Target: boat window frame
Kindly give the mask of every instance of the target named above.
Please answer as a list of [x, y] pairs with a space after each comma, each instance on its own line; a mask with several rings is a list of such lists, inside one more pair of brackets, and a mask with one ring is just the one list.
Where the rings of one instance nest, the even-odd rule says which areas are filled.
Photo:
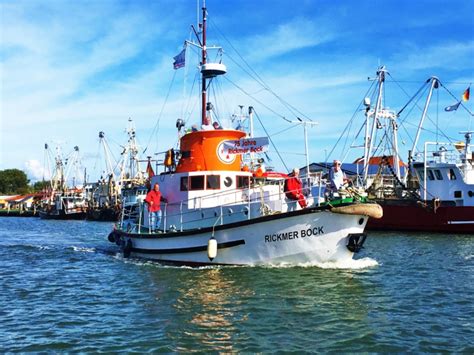
[[[188, 191], [201, 191], [205, 189], [205, 175], [192, 175], [194, 176], [189, 176], [189, 180]], [[197, 184], [194, 182], [199, 179], [202, 179], [202, 185], [201, 183]]]
[[421, 181], [424, 181], [424, 170], [422, 169], [417, 169], [417, 171], [419, 175]]
[[434, 169], [434, 173], [436, 178], [436, 180], [443, 180], [443, 177], [441, 171], [438, 169]]
[[[236, 178], [236, 188], [239, 189], [246, 189], [250, 187], [250, 176], [244, 175], [237, 175]], [[246, 180], [247, 184], [243, 183], [244, 180]]]
[[434, 181], [435, 179], [435, 177], [432, 169], [428, 169], [427, 172], [428, 170], [428, 178], [430, 181]]
[[180, 191], [189, 191], [189, 177], [187, 176], [182, 176], [180, 180]]
[[[206, 175], [206, 190], [220, 190], [220, 175], [210, 174], [212, 175]], [[209, 181], [213, 179], [213, 178], [216, 178], [215, 182], [217, 183], [217, 187], [214, 187], [210, 186]], [[212, 179], [210, 179], [211, 177]]]
[[450, 181], [451, 180], [457, 180], [456, 174], [455, 173], [453, 169], [451, 167], [449, 170], [448, 176]]

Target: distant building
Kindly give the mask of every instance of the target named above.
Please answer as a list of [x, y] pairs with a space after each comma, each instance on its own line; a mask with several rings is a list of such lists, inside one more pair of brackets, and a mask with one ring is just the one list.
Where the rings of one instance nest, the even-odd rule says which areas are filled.
[[[390, 168], [394, 169], [393, 164], [393, 157], [387, 157], [385, 161], [388, 161], [389, 165], [385, 165], [381, 157], [372, 157], [369, 161], [368, 175], [375, 175], [380, 172], [383, 175], [392, 175], [392, 171]], [[351, 176], [362, 175], [364, 166], [363, 163], [363, 159], [359, 159], [352, 163], [343, 163], [341, 168], [349, 178]], [[331, 168], [334, 162], [321, 162], [317, 163], [311, 163], [309, 166], [309, 170], [310, 174], [317, 173], [321, 173], [326, 174]], [[307, 166], [300, 167], [300, 176], [303, 177], [307, 175]], [[400, 172], [402, 176], [405, 174], [406, 165], [402, 162], [400, 162]]]
[[37, 194], [27, 194], [25, 195], [18, 195], [4, 196], [0, 196], [0, 209], [19, 209], [24, 210], [31, 209], [33, 205], [33, 202]]

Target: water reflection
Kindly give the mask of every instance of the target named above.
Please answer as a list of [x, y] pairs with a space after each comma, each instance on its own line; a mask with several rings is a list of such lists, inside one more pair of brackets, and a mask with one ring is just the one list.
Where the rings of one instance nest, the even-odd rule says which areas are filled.
[[195, 344], [199, 343], [206, 348], [222, 351], [234, 351], [233, 346], [235, 342], [234, 336], [237, 332], [237, 324], [248, 320], [248, 315], [242, 308], [242, 302], [254, 293], [251, 290], [240, 285], [223, 270], [219, 268], [196, 271], [191, 271], [194, 275], [187, 275], [187, 283], [178, 289], [179, 294], [173, 307], [179, 315], [187, 319], [181, 324], [182, 330], [175, 335], [183, 335], [188, 339], [178, 339], [179, 345], [176, 350], [181, 351], [192, 350], [185, 344], [194, 344], [193, 350], [196, 349]]

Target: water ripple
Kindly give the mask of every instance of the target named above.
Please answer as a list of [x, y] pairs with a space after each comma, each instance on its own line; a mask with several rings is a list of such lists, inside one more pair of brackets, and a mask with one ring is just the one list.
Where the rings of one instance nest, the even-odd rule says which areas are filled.
[[116, 247], [105, 240], [111, 225], [78, 221], [58, 222], [24, 218], [2, 218], [0, 222], [0, 314], [0, 352], [202, 352], [445, 352], [474, 352], [472, 295], [474, 267], [474, 240], [468, 237], [397, 233], [371, 234], [365, 249], [357, 260], [334, 264], [301, 265], [297, 267], [216, 267], [195, 268], [162, 266], [151, 262], [123, 258]]

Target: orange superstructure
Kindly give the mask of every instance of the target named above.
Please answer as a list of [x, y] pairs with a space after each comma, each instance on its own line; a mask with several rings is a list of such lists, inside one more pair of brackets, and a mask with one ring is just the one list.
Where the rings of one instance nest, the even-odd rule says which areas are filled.
[[185, 172], [209, 170], [241, 171], [241, 155], [226, 155], [223, 148], [223, 142], [230, 140], [238, 140], [246, 136], [245, 132], [234, 130], [207, 130], [189, 133], [183, 136], [180, 141], [180, 146], [181, 156], [176, 169], [177, 172]]

